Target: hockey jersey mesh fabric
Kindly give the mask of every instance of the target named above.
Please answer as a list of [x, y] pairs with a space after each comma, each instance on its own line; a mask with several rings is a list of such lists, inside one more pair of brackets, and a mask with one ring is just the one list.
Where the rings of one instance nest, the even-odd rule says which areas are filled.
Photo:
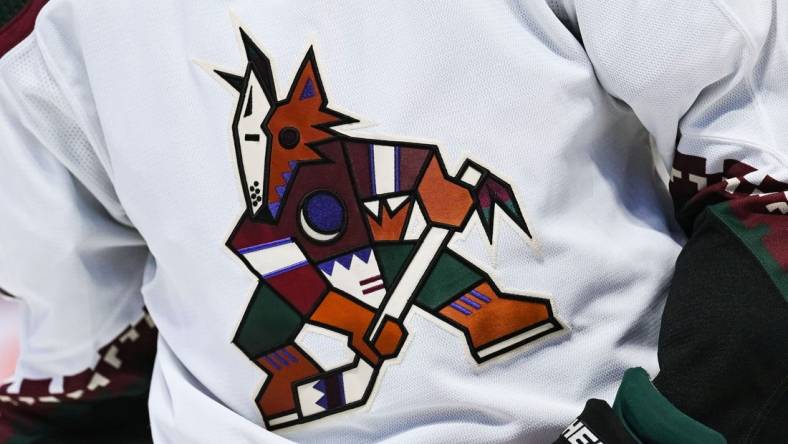
[[[784, 341], [746, 363], [768, 372], [745, 402], [717, 417], [703, 412], [715, 391], [691, 392], [713, 359], [682, 370], [682, 363], [708, 348], [728, 366], [753, 340], [784, 337], [783, 238], [786, 129], [786, 13], [777, 2], [702, 1], [689, 4], [547, 2], [322, 4], [315, 2], [144, 3], [53, 0], [44, 8], [32, 33], [0, 58], [0, 198], [4, 208], [0, 237], [0, 285], [25, 303], [21, 360], [14, 379], [0, 388], [0, 441], [47, 439], [77, 432], [45, 417], [54, 409], [87, 422], [102, 405], [106, 426], [123, 421], [125, 409], [142, 416], [148, 384], [152, 436], [156, 442], [553, 442], [590, 397], [611, 400], [626, 369], [639, 366], [658, 377], [655, 385], [682, 410], [739, 443], [772, 433], [756, 420], [783, 415]], [[729, 312], [713, 317], [727, 293], [713, 285], [699, 286], [687, 279], [716, 264], [694, 247], [710, 238], [703, 222], [712, 216], [735, 234], [769, 292], [756, 289], [768, 310], [761, 334], [724, 353], [713, 339]], [[670, 179], [667, 187], [655, 173], [648, 136]], [[686, 232], [692, 238], [675, 273], [664, 320], [662, 311]], [[155, 366], [151, 373], [154, 324], [159, 328]], [[732, 251], [716, 238], [719, 258]]]

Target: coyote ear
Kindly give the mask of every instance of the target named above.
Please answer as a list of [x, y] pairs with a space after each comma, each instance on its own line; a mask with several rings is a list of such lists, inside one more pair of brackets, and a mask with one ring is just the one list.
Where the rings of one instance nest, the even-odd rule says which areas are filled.
[[290, 101], [313, 101], [318, 106], [325, 102], [325, 93], [320, 78], [315, 57], [313, 48], [310, 47], [303, 61], [291, 88], [290, 97]]
[[224, 80], [232, 87], [237, 91], [242, 94], [243, 93], [244, 77], [221, 71], [217, 70], [213, 71]]
[[275, 103], [277, 99], [271, 64], [269, 59], [264, 53], [254, 42], [248, 34], [241, 28], [240, 32], [242, 40], [249, 64], [253, 73], [258, 80], [262, 88], [269, 103], [271, 104]]

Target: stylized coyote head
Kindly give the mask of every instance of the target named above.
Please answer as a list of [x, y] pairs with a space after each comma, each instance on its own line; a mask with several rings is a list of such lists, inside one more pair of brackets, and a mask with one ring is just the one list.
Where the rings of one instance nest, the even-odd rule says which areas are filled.
[[328, 137], [327, 127], [355, 122], [351, 117], [329, 109], [312, 48], [307, 53], [285, 99], [278, 100], [270, 60], [244, 31], [240, 30], [243, 44], [248, 60], [247, 68], [243, 76], [220, 71], [214, 71], [240, 93], [233, 125], [234, 138], [241, 175], [249, 210], [254, 218], [272, 223], [278, 219], [280, 206], [287, 192], [295, 170], [301, 162], [321, 160], [320, 155], [309, 146], [313, 143]]

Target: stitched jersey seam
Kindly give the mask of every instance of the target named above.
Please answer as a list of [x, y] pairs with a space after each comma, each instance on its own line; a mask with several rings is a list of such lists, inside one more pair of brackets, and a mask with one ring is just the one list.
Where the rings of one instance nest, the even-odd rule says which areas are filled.
[[[757, 66], [758, 60], [758, 52], [753, 38], [741, 22], [729, 8], [719, 0], [711, 0], [714, 4], [731, 24], [738, 33], [741, 34], [746, 43], [746, 48], [750, 54], [753, 64]], [[770, 144], [776, 145], [775, 131], [772, 128], [772, 122], [768, 119], [768, 115], [765, 110], [760, 95], [756, 93], [753, 76], [754, 74], [754, 69], [748, 69], [744, 74], [746, 85], [752, 97], [756, 107], [759, 120], [763, 123], [764, 129], [768, 134]]]

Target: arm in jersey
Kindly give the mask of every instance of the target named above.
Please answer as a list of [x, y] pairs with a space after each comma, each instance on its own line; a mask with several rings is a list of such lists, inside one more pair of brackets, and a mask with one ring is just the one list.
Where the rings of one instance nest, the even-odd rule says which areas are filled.
[[139, 234], [130, 225], [111, 186], [106, 167], [97, 154], [99, 137], [84, 124], [83, 111], [73, 105], [66, 81], [56, 75], [46, 61], [36, 35], [25, 38], [43, 1], [19, 2], [22, 14], [2, 31], [0, 39], [0, 202], [3, 208], [0, 223], [0, 288], [19, 299], [22, 313], [21, 354], [13, 379], [0, 383], [0, 443], [124, 442], [134, 436], [140, 442], [150, 441], [147, 411], [147, 397], [157, 333], [143, 308], [140, 290], [144, 266], [149, 254]]
[[[788, 411], [788, 198], [788, 7], [781, 1], [742, 2], [730, 0], [664, 3], [565, 1], [558, 9], [582, 41], [602, 85], [613, 97], [632, 109], [652, 136], [655, 148], [667, 168], [676, 220], [689, 238], [677, 262], [662, 320], [658, 357], [661, 370], [653, 384], [676, 408], [721, 433], [730, 442], [779, 442]], [[691, 442], [658, 440], [641, 436], [648, 442]]]

